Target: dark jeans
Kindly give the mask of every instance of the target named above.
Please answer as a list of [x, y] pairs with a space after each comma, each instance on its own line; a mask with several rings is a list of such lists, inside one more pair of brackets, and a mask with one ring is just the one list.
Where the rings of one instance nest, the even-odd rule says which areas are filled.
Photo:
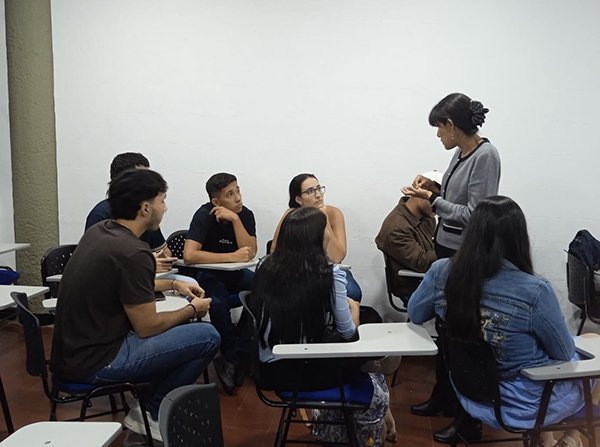
[[95, 384], [128, 381], [139, 382], [149, 382], [150, 386], [142, 390], [142, 397], [153, 419], [158, 420], [158, 411], [163, 397], [172, 390], [181, 386], [192, 384], [197, 380], [217, 352], [219, 345], [219, 336], [214, 327], [206, 323], [191, 323], [177, 326], [155, 336], [144, 338], [138, 337], [132, 330], [125, 338], [115, 358], [106, 366], [86, 381]]
[[249, 348], [247, 334], [240, 334], [231, 320], [230, 309], [241, 305], [237, 293], [244, 290], [251, 290], [254, 274], [250, 269], [245, 269], [237, 271], [201, 270], [197, 273], [196, 278], [199, 284], [205, 291], [206, 296], [212, 299], [211, 305], [209, 310], [211, 322], [221, 336], [221, 353], [229, 362], [238, 363]]

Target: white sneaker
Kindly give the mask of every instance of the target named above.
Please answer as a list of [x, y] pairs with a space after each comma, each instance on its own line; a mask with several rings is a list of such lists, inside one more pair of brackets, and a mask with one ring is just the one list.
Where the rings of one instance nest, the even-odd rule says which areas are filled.
[[[136, 403], [130, 410], [123, 421], [123, 425], [130, 430], [138, 434], [146, 435], [146, 432], [139, 403]], [[155, 440], [162, 442], [162, 438], [158, 422], [151, 417], [150, 413], [146, 411], [148, 421], [152, 438]]]

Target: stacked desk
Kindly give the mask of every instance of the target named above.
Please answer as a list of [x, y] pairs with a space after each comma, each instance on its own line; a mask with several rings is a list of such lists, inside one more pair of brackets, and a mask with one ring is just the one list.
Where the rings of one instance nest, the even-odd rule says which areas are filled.
[[0, 447], [79, 447], [83, 446], [96, 447], [108, 447], [117, 437], [122, 429], [121, 424], [116, 422], [38, 422], [22, 427], [0, 443]]

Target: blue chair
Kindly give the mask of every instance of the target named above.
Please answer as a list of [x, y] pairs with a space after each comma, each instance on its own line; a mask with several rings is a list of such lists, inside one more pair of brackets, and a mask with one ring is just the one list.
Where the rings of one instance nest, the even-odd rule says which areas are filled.
[[[71, 420], [83, 421], [83, 420], [112, 414], [122, 411], [126, 413], [129, 409], [124, 397], [124, 392], [130, 392], [139, 402], [145, 426], [148, 445], [153, 446], [152, 438], [143, 402], [139, 398], [139, 392], [143, 384], [136, 384], [125, 382], [106, 385], [98, 385], [87, 383], [78, 383], [62, 380], [55, 375], [49, 376], [41, 328], [39, 320], [29, 309], [27, 303], [27, 297], [26, 293], [11, 292], [11, 296], [17, 305], [19, 320], [23, 327], [26, 346], [26, 369], [30, 375], [40, 377], [44, 391], [51, 403], [50, 420], [53, 421], [57, 420], [56, 413], [57, 405], [60, 404], [81, 401], [80, 413], [79, 417]], [[103, 396], [108, 396], [112, 408], [108, 411], [103, 411], [88, 415], [87, 411], [92, 405], [92, 399]], [[121, 394], [122, 408], [117, 408], [113, 394]]]
[[0, 284], [5, 285], [10, 285], [16, 283], [20, 276], [19, 272], [15, 271], [9, 266], [0, 266]]
[[[340, 444], [358, 447], [352, 416], [354, 412], [368, 410], [374, 392], [373, 385], [368, 374], [359, 372], [353, 365], [357, 365], [357, 359], [320, 359], [280, 360], [269, 364], [260, 362], [259, 355], [259, 339], [257, 321], [248, 303], [250, 296], [250, 292], [241, 292], [240, 299], [252, 324], [251, 375], [255, 382], [257, 394], [262, 402], [269, 406], [282, 409], [274, 446], [283, 446], [287, 443], [324, 445], [324, 441], [299, 439], [288, 439], [290, 424], [304, 424], [308, 422], [296, 416], [299, 409], [334, 410], [340, 411], [343, 416], [343, 421], [307, 421], [313, 424], [336, 425], [345, 425], [347, 432], [347, 442]], [[318, 377], [333, 370], [334, 374], [327, 374], [331, 377], [335, 377], [334, 384], [326, 390], [318, 387]], [[281, 374], [272, 368], [286, 370], [287, 374]], [[273, 391], [276, 397], [271, 397]]]

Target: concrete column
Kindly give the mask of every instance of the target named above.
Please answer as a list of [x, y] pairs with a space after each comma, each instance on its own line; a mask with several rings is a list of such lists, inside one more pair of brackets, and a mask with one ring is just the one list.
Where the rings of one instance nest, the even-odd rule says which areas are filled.
[[17, 252], [17, 267], [22, 275], [20, 283], [32, 285], [41, 283], [39, 260], [47, 248], [58, 243], [58, 212], [56, 146], [53, 85], [53, 63], [51, 17], [51, 0], [5, 0], [6, 35], [8, 70], [9, 109], [13, 187], [15, 237], [17, 242], [31, 242], [31, 249]]

